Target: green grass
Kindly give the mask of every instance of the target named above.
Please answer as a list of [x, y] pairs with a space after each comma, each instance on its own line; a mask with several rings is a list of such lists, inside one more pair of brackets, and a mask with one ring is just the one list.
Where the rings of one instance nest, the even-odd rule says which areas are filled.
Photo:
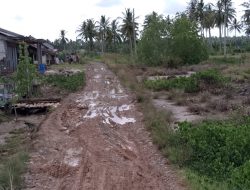
[[70, 76], [64, 75], [50, 75], [45, 77], [45, 81], [47, 84], [51, 84], [63, 90], [65, 90], [69, 92], [74, 92], [80, 89], [84, 86], [85, 82], [85, 74], [83, 73], [77, 73], [79, 74], [69, 75]]
[[79, 64], [71, 63], [73, 64], [66, 63], [62, 63], [64, 64], [54, 64], [48, 67], [53, 70], [62, 70], [66, 69], [64, 70], [74, 69], [78, 69], [82, 71], [86, 70], [85, 69], [85, 68], [84, 64]]
[[149, 80], [145, 81], [145, 86], [150, 89], [157, 90], [163, 90], [178, 89], [182, 89], [186, 92], [191, 93], [200, 91], [204, 88], [209, 87], [221, 87], [226, 82], [226, 78], [222, 76], [219, 72], [219, 71], [212, 69], [204, 71], [191, 75], [191, 77], [180, 77], [172, 79]]
[[20, 129], [18, 130], [14, 130], [11, 134], [11, 136], [6, 139], [6, 144], [2, 145], [0, 145], [0, 189], [21, 189], [23, 182], [22, 174], [26, 171], [26, 164], [28, 160], [28, 142], [25, 130], [24, 129]]

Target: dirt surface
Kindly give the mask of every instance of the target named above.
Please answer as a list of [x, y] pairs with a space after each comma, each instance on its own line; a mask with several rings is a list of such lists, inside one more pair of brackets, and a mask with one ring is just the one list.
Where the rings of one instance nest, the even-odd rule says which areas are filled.
[[199, 115], [192, 113], [189, 111], [187, 106], [179, 106], [172, 102], [168, 100], [164, 99], [155, 99], [152, 101], [155, 107], [169, 111], [172, 113], [175, 120], [175, 122], [182, 122], [186, 121], [189, 122], [198, 121], [202, 119], [203, 118]]
[[18, 116], [17, 121], [13, 120], [6, 122], [4, 122], [0, 123], [0, 145], [5, 143], [6, 138], [12, 135], [9, 133], [14, 130], [23, 128], [27, 128], [27, 123], [33, 124], [35, 126], [39, 126], [45, 118], [47, 116], [40, 114], [38, 115], [22, 116]]
[[58, 190], [64, 189], [74, 190], [78, 189], [109, 190], [111, 189], [118, 190], [122, 189], [127, 190], [153, 189], [157, 190], [170, 189], [174, 190], [185, 189], [185, 183], [177, 175], [154, 145], [152, 144], [151, 139], [142, 122], [143, 118], [142, 114], [138, 111], [131, 95], [123, 88], [115, 75], [107, 69], [106, 65], [99, 63], [93, 63], [87, 66], [87, 83], [84, 90], [76, 94], [72, 94], [62, 102], [62, 103], [45, 121], [41, 127], [38, 136], [34, 145], [34, 151], [31, 155], [28, 172], [25, 176], [26, 189], [33, 190], [49, 189]]

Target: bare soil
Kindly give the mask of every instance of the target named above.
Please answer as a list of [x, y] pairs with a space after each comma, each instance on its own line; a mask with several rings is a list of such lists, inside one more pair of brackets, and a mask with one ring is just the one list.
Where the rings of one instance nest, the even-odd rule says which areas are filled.
[[127, 190], [153, 189], [158, 190], [168, 189], [177, 190], [186, 189], [186, 185], [184, 181], [177, 176], [177, 172], [170, 166], [166, 160], [152, 143], [149, 132], [145, 129], [143, 122], [143, 116], [137, 109], [133, 96], [123, 88], [117, 78], [104, 64], [98, 63], [92, 63], [87, 66], [86, 73], [87, 81], [85, 89], [82, 91], [68, 96], [55, 111], [51, 113], [41, 126], [36, 140], [34, 143], [34, 151], [32, 151], [27, 173], [25, 176], [26, 189], [33, 190], [39, 189], [68, 190], [84, 189], [103, 190], [118, 190], [122, 189]]

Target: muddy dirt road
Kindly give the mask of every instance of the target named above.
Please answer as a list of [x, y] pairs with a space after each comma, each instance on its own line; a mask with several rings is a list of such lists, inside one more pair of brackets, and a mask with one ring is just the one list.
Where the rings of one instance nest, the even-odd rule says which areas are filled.
[[54, 190], [83, 190], [87, 189], [94, 190], [154, 190], [172, 189], [174, 190], [185, 189], [184, 184], [177, 176], [160, 153], [152, 143], [148, 133], [144, 127], [142, 121], [142, 114], [137, 111], [131, 95], [123, 88], [115, 75], [107, 69], [106, 65], [99, 63], [93, 63], [88, 65], [86, 71], [87, 83], [84, 90], [76, 94], [72, 94], [62, 102], [62, 103], [46, 120], [41, 127], [34, 145], [34, 151], [31, 155], [28, 172], [25, 176], [26, 189], [39, 190], [43, 189]]

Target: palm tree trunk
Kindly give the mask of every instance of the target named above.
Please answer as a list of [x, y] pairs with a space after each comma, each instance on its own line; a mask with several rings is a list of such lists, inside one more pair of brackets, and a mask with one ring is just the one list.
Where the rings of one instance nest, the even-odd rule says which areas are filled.
[[130, 53], [132, 57], [133, 54], [133, 48], [132, 41], [132, 37], [130, 35], [129, 39], [130, 49]]
[[226, 15], [224, 21], [225, 22], [224, 26], [225, 24], [224, 29], [224, 58], [226, 58], [226, 52], [227, 54], [226, 46], [227, 40], [226, 42], [227, 38], [227, 33], [226, 20]]
[[219, 32], [220, 44], [220, 54], [222, 51], [222, 30], [221, 32], [222, 27], [221, 29], [222, 26], [220, 24], [219, 28]]
[[212, 49], [212, 45], [211, 36], [211, 28], [207, 29], [209, 30], [209, 44], [211, 49]]

